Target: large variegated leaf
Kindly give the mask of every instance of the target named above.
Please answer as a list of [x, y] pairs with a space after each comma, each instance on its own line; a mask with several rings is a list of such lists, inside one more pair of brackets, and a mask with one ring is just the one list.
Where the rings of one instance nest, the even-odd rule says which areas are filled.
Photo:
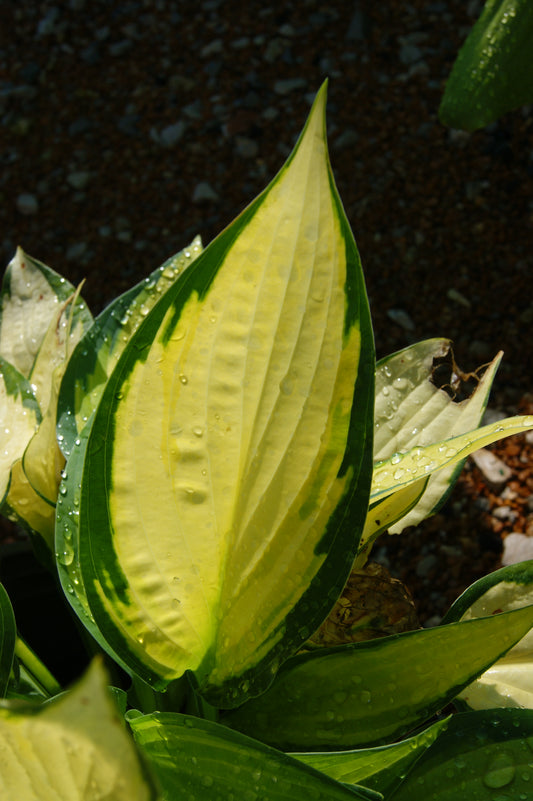
[[[0, 355], [9, 361], [26, 379], [30, 376], [35, 360], [51, 321], [56, 315], [57, 309], [71, 297], [75, 290], [68, 281], [40, 262], [32, 258], [18, 248], [4, 275], [1, 296], [0, 323]], [[92, 323], [92, 318], [84, 303], [80, 300], [76, 305], [74, 331], [78, 322], [85, 328]]]
[[132, 712], [127, 716], [136, 741], [146, 756], [160, 784], [165, 799], [196, 799], [203, 801], [218, 799], [241, 799], [245, 801], [306, 801], [310, 799], [327, 799], [331, 801], [382, 798], [342, 784], [287, 755], [268, 747], [257, 741], [209, 721], [173, 713], [155, 713], [144, 715]]
[[[479, 426], [486, 406], [491, 386], [502, 355], [498, 354], [486, 370], [471, 396], [460, 402], [455, 402], [449, 394], [432, 382], [434, 360], [443, 357], [450, 352], [451, 343], [444, 339], [432, 339], [415, 344], [380, 361], [376, 370], [374, 460], [394, 459], [411, 450], [425, 447], [474, 430]], [[389, 524], [389, 533], [398, 533], [410, 525], [416, 525], [436, 511], [445, 500], [462, 468], [466, 454], [462, 459], [453, 461], [430, 475], [423, 493], [414, 506]], [[377, 508], [374, 516], [380, 518], [382, 510]]]
[[474, 451], [508, 436], [522, 433], [533, 428], [533, 415], [511, 417], [466, 433], [426, 446], [417, 446], [404, 453], [398, 452], [385, 461], [375, 464], [372, 483], [371, 501], [386, 497], [400, 488], [417, 482], [421, 477], [432, 475], [435, 471], [453, 466], [462, 461]]
[[98, 317], [75, 349], [67, 365], [58, 402], [57, 437], [63, 453], [69, 455], [75, 442], [97, 405], [107, 380], [129, 340], [153, 306], [171, 284], [175, 282], [202, 251], [201, 237], [196, 237], [187, 248], [172, 257], [145, 279], [112, 302]]
[[79, 561], [90, 611], [113, 650], [145, 679], [161, 687], [187, 670], [195, 671], [201, 692], [213, 703], [232, 706], [269, 685], [279, 665], [317, 628], [342, 589], [354, 557], [367, 506], [370, 475], [374, 361], [372, 335], [359, 258], [333, 182], [326, 151], [323, 88], [295, 150], [276, 179], [161, 297], [128, 343], [106, 385], [88, 439], [82, 477], [68, 469], [64, 500], [74, 499], [81, 479]]
[[339, 750], [383, 743], [411, 731], [453, 700], [461, 690], [505, 653], [533, 627], [533, 606], [494, 616], [405, 633], [366, 642], [315, 651], [297, 656], [285, 663], [271, 687], [263, 694], [223, 714], [222, 722], [265, 742], [288, 751]]
[[40, 409], [29, 382], [21, 373], [0, 355], [0, 507], [3, 503], [10, 485], [12, 465], [21, 458], [29, 441], [35, 432], [41, 420], [41, 414]]
[[106, 686], [106, 676], [99, 664], [95, 664], [73, 690], [43, 705], [23, 707], [6, 702], [0, 709], [0, 751], [2, 755], [0, 775], [0, 797], [5, 801], [79, 801], [112, 799], [116, 801], [154, 801], [158, 796], [142, 765], [133, 741], [125, 730]]
[[[471, 709], [488, 709], [498, 707], [519, 707], [533, 709], [533, 633], [529, 632], [503, 657], [494, 664], [473, 683], [466, 688], [459, 696]], [[467, 589], [453, 605], [445, 617], [443, 621], [467, 620], [523, 607], [533, 602], [533, 559], [500, 569], [484, 577]]]

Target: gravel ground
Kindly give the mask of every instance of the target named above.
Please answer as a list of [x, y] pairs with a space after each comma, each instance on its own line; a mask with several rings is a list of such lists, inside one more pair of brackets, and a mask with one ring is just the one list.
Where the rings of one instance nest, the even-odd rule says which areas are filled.
[[[438, 104], [454, 57], [482, 4], [463, 0], [399, 2], [291, 0], [281, 3], [161, 2], [157, 0], [34, 2], [0, 3], [0, 101], [2, 170], [0, 176], [0, 255], [6, 265], [17, 244], [76, 283], [87, 277], [83, 295], [95, 312], [201, 233], [205, 245], [267, 184], [291, 150], [318, 87], [329, 77], [328, 127], [333, 170], [362, 256], [373, 315], [378, 356], [426, 337], [446, 335], [454, 340], [457, 363], [469, 371], [505, 350], [492, 401], [498, 410], [515, 413], [531, 388], [533, 302], [531, 292], [533, 183], [532, 114], [525, 108], [472, 135], [444, 128], [437, 120]], [[405, 578], [422, 608], [421, 618], [435, 620], [469, 580], [499, 565], [503, 536], [515, 530], [528, 533], [531, 447], [524, 439], [499, 448], [504, 459], [522, 459], [520, 470], [513, 468], [515, 500], [503, 502], [471, 464], [446, 510], [413, 535], [399, 539], [377, 555]], [[495, 508], [507, 505], [519, 513], [513, 519], [494, 516]]]

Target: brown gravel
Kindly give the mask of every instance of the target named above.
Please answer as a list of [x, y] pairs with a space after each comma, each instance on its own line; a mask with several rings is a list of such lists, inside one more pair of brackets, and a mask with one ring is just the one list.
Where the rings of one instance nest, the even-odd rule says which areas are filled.
[[[75, 282], [87, 277], [85, 297], [95, 312], [200, 233], [206, 244], [261, 190], [282, 164], [304, 122], [314, 92], [329, 75], [328, 122], [333, 170], [362, 256], [373, 315], [379, 356], [426, 337], [446, 335], [454, 340], [457, 363], [470, 371], [503, 349], [505, 357], [495, 384], [492, 406], [514, 414], [531, 386], [533, 301], [531, 291], [533, 180], [530, 109], [519, 110], [472, 136], [445, 129], [437, 120], [438, 105], [452, 61], [482, 3], [460, 0], [399, 2], [291, 0], [268, 4], [230, 4], [214, 0], [187, 2], [77, 0], [42, 2], [0, 3], [0, 101], [2, 170], [0, 176], [0, 254], [6, 264], [18, 244]], [[502, 498], [489, 492], [474, 466], [469, 466], [447, 508], [413, 535], [400, 538], [383, 553], [394, 574], [403, 576], [423, 607], [421, 618], [436, 616], [472, 579], [497, 566], [507, 524], [491, 514]], [[496, 449], [513, 469], [513, 530], [532, 532], [525, 499], [531, 495], [531, 446], [517, 439]], [[395, 310], [403, 311], [412, 323], [411, 331], [393, 320]], [[201, 199], [203, 181], [209, 184], [211, 198]]]

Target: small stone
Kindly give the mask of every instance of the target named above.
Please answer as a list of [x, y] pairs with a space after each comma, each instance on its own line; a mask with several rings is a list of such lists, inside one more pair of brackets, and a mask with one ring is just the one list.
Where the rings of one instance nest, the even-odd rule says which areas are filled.
[[212, 57], [210, 56], [222, 53], [224, 48], [222, 39], [215, 39], [200, 49], [200, 56], [203, 58]]
[[247, 137], [237, 136], [235, 139], [235, 149], [238, 156], [247, 159], [255, 158], [258, 154], [259, 150], [259, 146], [256, 141]]
[[307, 83], [306, 79], [300, 78], [296, 78], [294, 79], [285, 79], [279, 80], [274, 83], [274, 91], [280, 95], [286, 95], [298, 90], [307, 88]]
[[192, 201], [197, 204], [212, 202], [215, 202], [219, 200], [219, 195], [208, 182], [199, 182], [196, 186], [193, 192]]
[[68, 174], [66, 179], [68, 184], [73, 188], [79, 191], [85, 189], [91, 177], [89, 171], [76, 171]]
[[21, 193], [16, 200], [16, 205], [17, 209], [21, 214], [29, 216], [35, 214], [39, 209], [39, 201], [35, 195], [28, 193]]
[[497, 491], [501, 491], [512, 475], [512, 471], [502, 460], [489, 450], [482, 448], [471, 454], [471, 457], [484, 476], [488, 484], [492, 486]]
[[529, 537], [519, 532], [513, 532], [504, 539], [503, 544], [502, 565], [506, 566], [518, 563], [526, 560], [533, 559], [533, 537]]
[[286, 45], [282, 39], [278, 38], [275, 38], [268, 41], [263, 53], [263, 59], [268, 63], [273, 63], [278, 61], [284, 52]]
[[450, 288], [447, 292], [447, 297], [451, 300], [466, 308], [471, 308], [471, 303], [464, 295], [454, 288]]
[[71, 245], [67, 248], [66, 255], [66, 259], [69, 261], [76, 261], [80, 259], [85, 253], [87, 249], [87, 243], [83, 242], [79, 242]]
[[406, 311], [399, 309], [389, 309], [387, 312], [387, 316], [395, 323], [397, 324], [405, 330], [410, 332], [415, 330], [415, 325], [413, 321]]
[[184, 134], [186, 129], [186, 123], [181, 120], [178, 122], [165, 127], [159, 133], [155, 128], [151, 128], [150, 135], [153, 140], [164, 147], [168, 148], [172, 148], [178, 143]]

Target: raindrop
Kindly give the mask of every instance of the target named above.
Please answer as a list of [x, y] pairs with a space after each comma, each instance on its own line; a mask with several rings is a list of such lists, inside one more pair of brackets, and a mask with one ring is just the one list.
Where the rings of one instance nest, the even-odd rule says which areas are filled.
[[203, 428], [199, 426], [197, 426], [193, 428], [193, 432], [195, 436], [201, 438], [203, 435]]
[[393, 463], [394, 465], [399, 463], [403, 457], [403, 455], [399, 453], [394, 453], [390, 460], [392, 465]]
[[489, 768], [483, 777], [483, 781], [486, 786], [493, 789], [497, 789], [508, 786], [513, 781], [515, 774], [515, 766], [512, 757], [506, 753], [501, 753], [493, 760]]
[[180, 374], [179, 377], [180, 382], [185, 385], [186, 384], [188, 383], [188, 379], [186, 375], [182, 374]]

